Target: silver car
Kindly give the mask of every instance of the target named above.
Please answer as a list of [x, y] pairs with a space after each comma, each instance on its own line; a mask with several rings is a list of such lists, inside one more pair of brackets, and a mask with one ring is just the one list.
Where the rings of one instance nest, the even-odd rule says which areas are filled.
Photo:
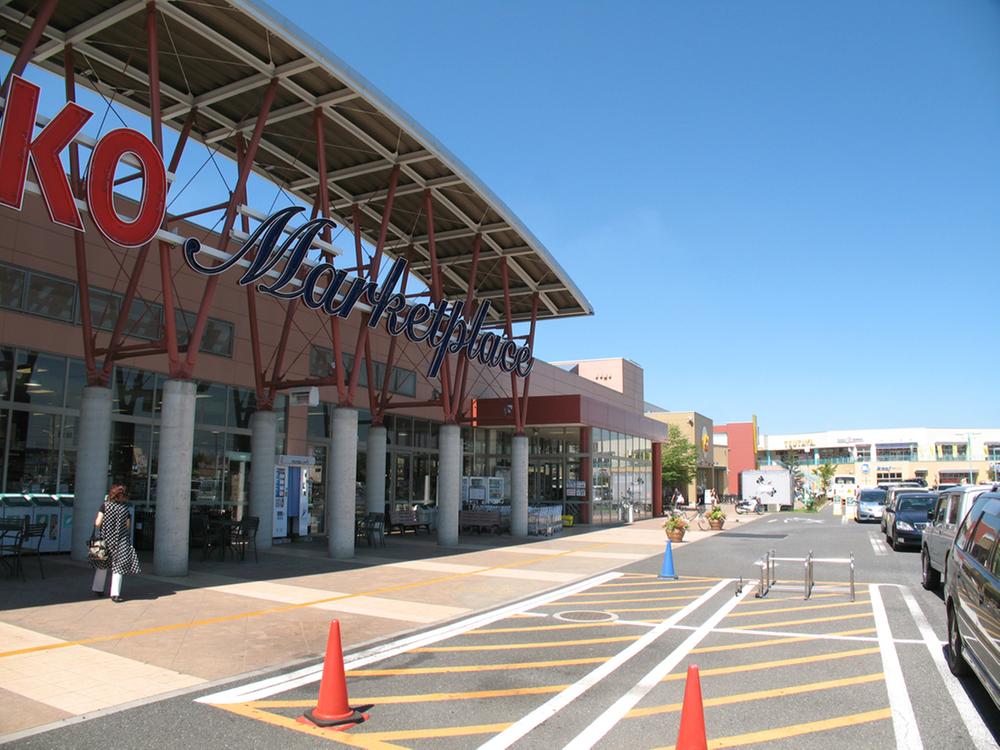
[[957, 528], [976, 499], [984, 492], [997, 489], [997, 485], [959, 485], [940, 492], [936, 508], [928, 526], [924, 529], [921, 548], [922, 584], [925, 589], [932, 590], [937, 588], [944, 577], [950, 552], [955, 538]]
[[870, 521], [878, 521], [882, 518], [886, 499], [886, 491], [883, 489], [865, 489], [861, 491], [857, 504], [857, 511], [855, 519], [857, 522]]

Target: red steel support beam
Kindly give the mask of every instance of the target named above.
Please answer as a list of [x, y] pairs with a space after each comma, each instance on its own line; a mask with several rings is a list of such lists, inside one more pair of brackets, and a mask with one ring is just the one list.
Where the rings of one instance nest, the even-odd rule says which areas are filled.
[[[527, 339], [527, 344], [528, 348], [533, 350], [533, 346], [537, 317], [537, 313], [539, 298], [538, 292], [534, 292], [533, 297], [529, 333]], [[522, 428], [527, 425], [530, 382], [530, 373], [524, 380], [521, 402], [522, 414], [521, 420]]]
[[[123, 336], [128, 319], [129, 311], [137, 293], [138, 287], [150, 248], [149, 244], [140, 249], [132, 269], [119, 313], [111, 337], [103, 367], [103, 377], [108, 379], [118, 352], [124, 351], [122, 344]], [[167, 171], [172, 173], [176, 171], [193, 125], [196, 111], [192, 109], [186, 120], [174, 149]], [[170, 246], [160, 243], [161, 282], [163, 289], [169, 289], [172, 295], [169, 252]], [[178, 347], [178, 356], [182, 347]]]
[[[239, 165], [239, 176], [228, 206], [226, 212], [221, 238], [221, 249], [224, 253], [228, 248], [231, 234], [234, 224], [239, 198], [245, 188], [268, 117], [276, 95], [279, 82], [279, 78], [273, 78], [268, 86], [262, 98], [260, 110], [250, 141], [247, 145], [244, 162]], [[178, 372], [170, 374], [176, 377], [191, 378], [216, 288], [220, 280], [220, 276], [214, 275], [207, 280], [194, 327], [191, 333], [187, 354]]]
[[[512, 338], [512, 316], [509, 287], [509, 274], [506, 256], [501, 261], [501, 268], [503, 295], [505, 306], [505, 331], [508, 338]], [[515, 435], [524, 435], [524, 427], [518, 394], [517, 379], [516, 372], [512, 371], [510, 375], [511, 379], [512, 410], [515, 423]]]
[[[386, 365], [386, 372], [384, 377], [378, 404], [379, 416], [379, 424], [384, 418], [385, 411], [388, 403], [388, 390], [391, 376], [394, 365], [397, 346], [398, 336], [391, 338]], [[405, 295], [406, 286], [409, 277], [408, 274], [403, 277], [401, 284], [401, 293]]]
[[[452, 418], [457, 418], [462, 410], [466, 393], [466, 384], [469, 364], [466, 349], [462, 349], [458, 356], [456, 367], [454, 390], [455, 399], [452, 408]], [[477, 277], [481, 246], [482, 235], [477, 233], [474, 238], [471, 264], [464, 310], [464, 314], [467, 320], [473, 320], [473, 300]]]
[[[163, 153], [158, 46], [157, 11], [155, 2], [151, 1], [147, 4], [145, 24], [148, 52], [148, 72], [150, 84], [150, 115], [152, 140], [158, 151]], [[166, 346], [170, 371], [174, 372], [178, 367], [180, 360], [170, 262], [169, 246], [162, 242], [158, 242], [163, 305], [164, 341]], [[149, 244], [141, 252], [148, 253]]]
[[[441, 271], [437, 257], [434, 227], [432, 194], [430, 190], [426, 190], [424, 194], [425, 204], [425, 213], [427, 225], [427, 241], [430, 258], [432, 280], [432, 299], [439, 304], [443, 304], [443, 286], [441, 280]], [[450, 367], [448, 355], [445, 351], [439, 375], [442, 397], [441, 397], [445, 421], [447, 423], [455, 421], [451, 410]], [[435, 332], [431, 332], [432, 339]]]
[[[377, 242], [369, 270], [369, 281], [376, 282], [379, 273], [381, 261], [389, 227], [400, 168], [398, 164], [391, 169], [389, 185]], [[371, 349], [368, 345], [368, 337], [370, 329], [367, 323], [371, 316], [366, 316], [358, 332], [348, 391], [348, 400], [353, 403], [360, 372], [362, 352]], [[355, 240], [358, 266], [362, 266], [362, 258], [360, 250], [360, 212], [355, 205], [353, 211]]]
[[[276, 392], [280, 385], [280, 379], [283, 373], [284, 361], [291, 328], [298, 306], [298, 298], [292, 300], [286, 305], [285, 316], [279, 341], [275, 354], [272, 376], [269, 386], [266, 405], [269, 409], [272, 406]], [[317, 194], [309, 220], [315, 219], [319, 210], [319, 197]]]
[[[378, 407], [374, 374], [374, 369], [372, 360], [370, 340], [366, 338], [364, 342], [364, 349], [366, 373], [366, 388], [369, 400], [369, 409], [373, 425], [380, 425], [382, 422]], [[354, 234], [357, 273], [361, 273], [364, 268], [363, 257], [361, 227], [361, 214], [359, 206], [355, 203], [352, 207], [352, 222]], [[351, 373], [358, 368], [356, 361]]]
[[37, 9], [36, 15], [31, 27], [14, 60], [3, 84], [3, 92], [6, 92], [13, 75], [21, 76], [32, 57], [37, 46], [43, 35], [46, 28], [57, 5], [58, 0], [43, 0]]
[[[103, 385], [108, 381], [97, 372], [94, 349], [95, 343], [91, 315], [85, 240], [82, 232], [73, 232], [75, 256], [80, 303], [81, 330], [83, 338], [84, 358], [88, 385]], [[64, 73], [66, 102], [75, 102], [75, 71], [72, 45], [66, 45], [64, 52]], [[69, 148], [70, 180], [71, 189], [78, 198], [82, 196], [82, 185], [80, 177], [80, 163], [78, 146], [74, 141]]]
[[214, 211], [225, 209], [229, 204], [229, 199], [214, 205], [192, 210], [181, 214], [169, 216], [167, 220], [173, 222], [182, 221]]
[[[256, 301], [256, 293], [253, 284], [245, 286], [247, 309], [256, 397], [258, 404], [263, 404], [266, 400], [265, 386], [266, 372], [264, 371], [265, 365], [262, 357]], [[241, 164], [245, 161], [245, 146], [242, 134], [237, 134], [237, 162]], [[244, 233], [249, 234], [249, 218], [245, 215], [241, 215], [241, 227]], [[239, 197], [239, 202], [245, 205], [247, 201], [247, 193], [245, 185]], [[258, 252], [262, 251], [258, 247]]]

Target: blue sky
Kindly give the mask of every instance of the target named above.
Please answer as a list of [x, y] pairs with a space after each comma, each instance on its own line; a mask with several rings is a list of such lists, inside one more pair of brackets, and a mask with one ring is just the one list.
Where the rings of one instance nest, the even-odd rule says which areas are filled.
[[647, 399], [674, 410], [695, 409], [721, 422], [759, 417], [764, 433], [888, 426], [998, 426], [1000, 358], [994, 332], [1000, 220], [1000, 4], [983, 0], [954, 3], [896, 0], [827, 3], [678, 1], [670, 2], [340, 2], [331, 10], [308, 0], [288, 0], [280, 9], [370, 80], [465, 162], [541, 239], [591, 300], [596, 316], [540, 325], [536, 352], [548, 360], [626, 355], [644, 367]]
[[[755, 412], [765, 433], [899, 426], [1000, 427], [1000, 352], [994, 331], [1000, 225], [1000, 3], [977, 0], [956, 3], [904, 0], [824, 3], [692, 0], [664, 2], [433, 2], [283, 0], [279, 10], [371, 81], [472, 169], [547, 246], [594, 305], [596, 316], [540, 324], [535, 349], [544, 360], [626, 356], [645, 368], [646, 399], [671, 410], [698, 410], [719, 422], [748, 420]], [[204, 204], [235, 171], [225, 160], [210, 166], [202, 149], [188, 149], [177, 176], [219, 183], [173, 194], [173, 213]], [[80, 101], [97, 113], [86, 129], [93, 136], [124, 124], [146, 131], [148, 121], [81, 90]], [[52, 115], [62, 104], [62, 82], [34, 69], [27, 76], [44, 84], [43, 110]], [[252, 180], [250, 203], [262, 208], [287, 204], [273, 186]]]

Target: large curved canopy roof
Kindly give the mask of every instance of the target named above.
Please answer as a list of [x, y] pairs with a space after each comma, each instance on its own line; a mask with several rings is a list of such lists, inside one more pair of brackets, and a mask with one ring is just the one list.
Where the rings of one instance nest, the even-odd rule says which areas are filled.
[[[164, 124], [178, 130], [194, 109], [192, 136], [235, 159], [238, 135], [252, 132], [263, 92], [273, 78], [281, 80], [255, 160], [254, 170], [311, 205], [319, 188], [314, 112], [321, 107], [326, 147], [327, 175], [332, 216], [350, 227], [351, 204], [361, 204], [363, 236], [375, 243], [393, 164], [401, 167], [391, 218], [388, 253], [405, 248], [414, 274], [429, 282], [428, 226], [423, 208], [425, 191], [431, 190], [437, 255], [442, 265], [445, 297], [464, 297], [468, 286], [474, 235], [482, 233], [482, 252], [475, 292], [504, 310], [500, 264], [499, 257], [507, 257], [510, 273], [512, 320], [529, 319], [533, 293], [539, 292], [539, 319], [593, 314], [591, 305], [551, 255], [500, 200], [443, 147], [340, 59], [265, 5], [247, 0], [159, 0], [159, 75]], [[31, 61], [62, 76], [64, 47], [72, 43], [78, 82], [148, 114], [150, 104], [144, 24], [147, 0], [63, 0], [56, 8]], [[0, 8], [0, 49], [15, 54], [29, 30], [39, 1], [14, 0]]]

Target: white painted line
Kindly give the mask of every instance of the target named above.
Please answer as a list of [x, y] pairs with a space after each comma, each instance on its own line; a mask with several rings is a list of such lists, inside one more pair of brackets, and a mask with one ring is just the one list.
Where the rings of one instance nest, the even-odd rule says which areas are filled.
[[946, 687], [977, 750], [985, 750], [997, 747], [991, 733], [987, 727], [958, 680], [948, 669], [941, 647], [942, 643], [937, 637], [918, 603], [909, 590], [902, 587], [901, 593], [936, 667], [944, 682]]
[[897, 750], [922, 750], [923, 746], [893, 639], [890, 626], [878, 584], [870, 584], [869, 589], [886, 685], [892, 713], [893, 725]]
[[552, 716], [653, 643], [674, 625], [689, 615], [733, 582], [733, 579], [724, 579], [698, 598], [650, 630], [629, 646], [546, 702], [479, 747], [479, 750], [502, 750], [509, 747]]
[[[473, 616], [429, 631], [386, 643], [346, 657], [344, 662], [345, 670], [356, 669], [420, 647], [432, 644], [459, 634], [503, 619], [593, 587], [622, 576], [621, 572], [609, 572], [487, 613]], [[195, 702], [211, 704], [228, 704], [263, 699], [282, 692], [321, 680], [323, 666], [321, 662], [305, 668], [199, 698]]]
[[876, 556], [885, 556], [889, 554], [889, 550], [882, 538], [870, 534], [869, 538], [871, 545]]
[[[746, 634], [785, 637], [797, 637], [815, 640], [857, 641], [866, 642], [878, 642], [878, 636], [849, 636], [782, 631], [758, 630], [747, 630], [731, 628], [716, 628], [713, 632], [739, 635]], [[923, 639], [902, 639], [894, 638], [893, 641], [897, 644], [911, 645], [916, 644], [924, 644]], [[695, 626], [685, 626], [679, 625], [672, 628], [678, 630], [695, 630]], [[623, 621], [618, 621], [623, 624], [642, 624]], [[946, 644], [942, 640], [941, 645]]]
[[683, 659], [688, 655], [690, 651], [708, 635], [718, 623], [749, 595], [749, 589], [725, 603], [706, 621], [701, 625], [625, 694], [614, 703], [565, 746], [564, 750], [588, 750], [596, 744]]

